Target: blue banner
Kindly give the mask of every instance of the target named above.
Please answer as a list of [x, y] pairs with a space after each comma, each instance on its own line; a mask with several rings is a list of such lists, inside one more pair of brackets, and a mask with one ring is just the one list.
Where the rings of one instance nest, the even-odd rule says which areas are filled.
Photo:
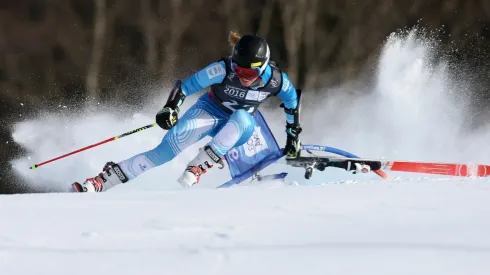
[[219, 187], [226, 187], [240, 182], [252, 176], [257, 172], [258, 172], [279, 159], [283, 156], [282, 150], [277, 143], [277, 142], [261, 113], [257, 110], [254, 114], [255, 124], [255, 129], [253, 134], [249, 140], [244, 144], [238, 147], [233, 148], [225, 155], [226, 161], [227, 161], [232, 179], [230, 182], [224, 184]]

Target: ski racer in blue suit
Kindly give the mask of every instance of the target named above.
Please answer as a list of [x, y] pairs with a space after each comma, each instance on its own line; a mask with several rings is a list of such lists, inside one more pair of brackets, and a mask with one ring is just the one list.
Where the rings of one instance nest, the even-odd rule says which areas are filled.
[[[230, 41], [233, 45], [232, 55], [211, 64], [186, 79], [176, 82], [163, 109], [156, 114], [156, 122], [162, 128], [168, 130], [162, 141], [156, 148], [136, 155], [118, 163], [108, 162], [101, 173], [93, 178], [89, 178], [83, 183], [73, 183], [74, 189], [79, 192], [101, 192], [133, 179], [150, 169], [164, 164], [170, 161], [186, 148], [209, 135], [213, 139], [201, 149], [197, 155], [188, 165], [178, 181], [185, 187], [190, 187], [199, 182], [201, 176], [209, 169], [216, 165], [220, 167], [224, 167], [223, 156], [232, 148], [244, 144], [254, 132], [254, 119], [252, 115], [265, 100], [272, 96], [278, 96], [282, 101], [286, 116], [286, 126], [287, 140], [284, 153], [293, 159], [299, 155], [301, 144], [299, 136], [302, 130], [299, 123], [299, 95], [286, 73], [282, 72], [274, 62], [270, 60], [270, 49], [265, 39], [256, 35], [245, 35], [241, 37], [234, 33], [230, 33]], [[210, 86], [210, 91], [202, 95], [192, 107], [179, 118], [179, 108], [184, 102], [185, 98]]]

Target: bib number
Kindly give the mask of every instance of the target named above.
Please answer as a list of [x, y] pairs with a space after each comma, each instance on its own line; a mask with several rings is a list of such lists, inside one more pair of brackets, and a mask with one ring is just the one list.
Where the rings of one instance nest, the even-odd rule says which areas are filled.
[[234, 112], [235, 110], [236, 112], [237, 108], [246, 110], [248, 113], [252, 113], [255, 109], [255, 107], [254, 106], [246, 105], [242, 105], [238, 104], [238, 102], [234, 100], [230, 100], [232, 101], [227, 101], [222, 103], [222, 105], [226, 107], [228, 109]]

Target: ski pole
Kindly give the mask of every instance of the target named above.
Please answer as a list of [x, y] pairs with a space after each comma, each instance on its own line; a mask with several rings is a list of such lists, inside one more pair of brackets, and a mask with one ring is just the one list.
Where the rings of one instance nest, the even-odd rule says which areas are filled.
[[148, 129], [157, 125], [157, 123], [152, 123], [154, 124], [147, 125], [133, 130], [122, 134], [117, 136], [112, 137], [97, 143], [87, 146], [71, 152], [52, 159], [30, 166], [30, 169], [35, 169], [41, 166], [60, 159], [69, 156], [86, 150], [115, 140], [119, 139], [138, 132]]

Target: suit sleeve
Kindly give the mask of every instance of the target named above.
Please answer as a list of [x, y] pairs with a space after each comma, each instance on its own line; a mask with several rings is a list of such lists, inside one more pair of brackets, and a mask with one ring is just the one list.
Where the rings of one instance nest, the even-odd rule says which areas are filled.
[[[283, 78], [282, 85], [281, 89], [278, 95], [284, 104], [284, 106], [288, 109], [296, 109], [298, 105], [298, 97], [297, 92], [294, 86], [291, 82], [289, 78], [286, 73], [283, 72], [282, 75]], [[289, 114], [286, 114], [286, 118], [287, 122], [291, 124], [295, 122], [294, 120], [294, 116]]]
[[193, 94], [214, 84], [221, 83], [226, 76], [226, 66], [224, 61], [221, 61], [212, 63], [196, 73], [187, 78], [182, 81], [182, 92], [186, 95], [184, 96], [189, 96]]

